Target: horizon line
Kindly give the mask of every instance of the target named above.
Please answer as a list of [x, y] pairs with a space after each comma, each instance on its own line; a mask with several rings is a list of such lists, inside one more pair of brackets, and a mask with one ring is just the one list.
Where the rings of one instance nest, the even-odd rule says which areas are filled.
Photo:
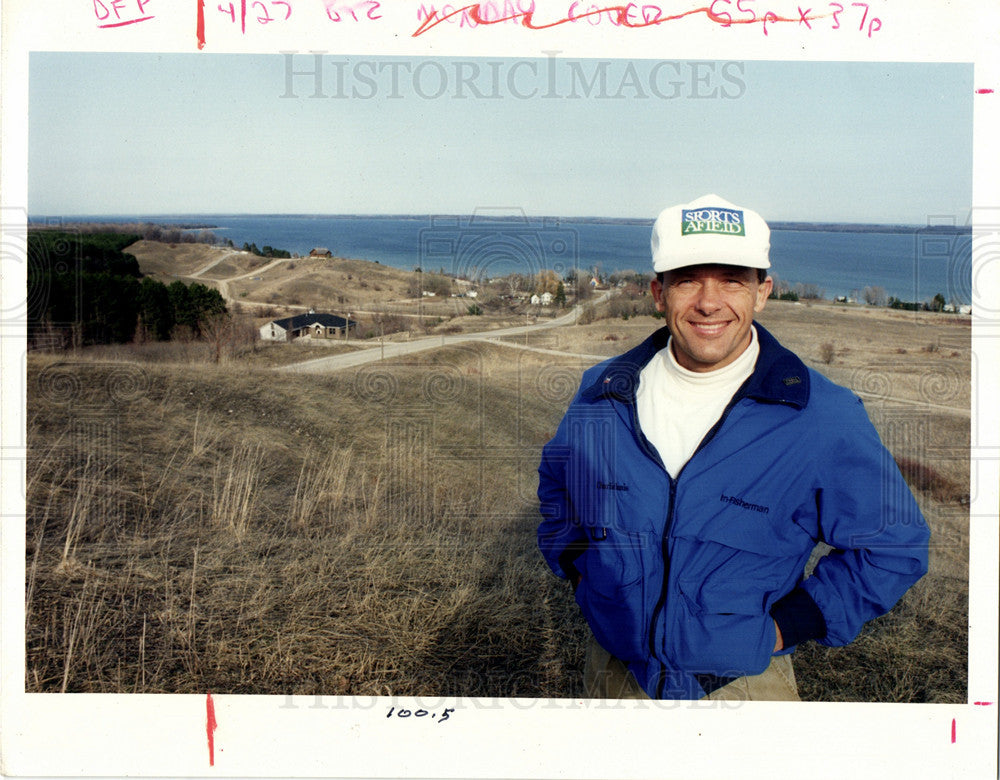
[[[550, 220], [583, 220], [642, 223], [653, 223], [656, 217], [639, 217], [584, 215], [563, 215], [547, 214], [530, 216], [526, 215], [457, 212], [392, 213], [346, 212], [174, 212], [123, 214], [49, 214], [27, 215], [27, 222], [55, 219], [81, 222], [115, 220], [138, 222], [143, 220], [196, 219], [227, 217], [244, 218], [358, 218], [393, 219], [480, 218], [491, 221], [525, 220], [529, 221]], [[971, 224], [940, 224], [885, 221], [866, 222], [850, 220], [775, 219], [768, 220], [768, 225], [840, 225], [874, 227], [900, 227], [916, 229], [929, 228], [959, 230], [971, 230]], [[205, 225], [203, 229], [218, 227]]]

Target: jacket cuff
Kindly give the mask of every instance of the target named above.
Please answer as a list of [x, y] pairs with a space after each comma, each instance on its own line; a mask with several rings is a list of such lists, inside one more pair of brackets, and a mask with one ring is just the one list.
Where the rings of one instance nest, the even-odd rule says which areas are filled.
[[567, 546], [558, 557], [558, 562], [559, 566], [566, 575], [570, 582], [575, 584], [576, 578], [581, 575], [574, 563], [576, 559], [580, 557], [590, 544], [585, 537], [584, 539], [574, 541]]
[[790, 648], [804, 641], [811, 639], [819, 640], [826, 636], [827, 628], [824, 616], [814, 600], [804, 589], [797, 587], [776, 602], [771, 608], [770, 612], [781, 632], [784, 648]]

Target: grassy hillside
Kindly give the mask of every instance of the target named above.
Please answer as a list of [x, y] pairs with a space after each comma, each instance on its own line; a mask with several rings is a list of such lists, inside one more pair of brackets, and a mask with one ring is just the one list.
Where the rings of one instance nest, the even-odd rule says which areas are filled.
[[[105, 350], [67, 358], [28, 356], [27, 690], [38, 691], [294, 693], [569, 697], [582, 695], [582, 656], [586, 631], [567, 584], [550, 575], [535, 548], [537, 463], [541, 445], [552, 435], [587, 360], [479, 344], [445, 348], [393, 366], [378, 365], [324, 376], [286, 375], [233, 362], [221, 366], [112, 361]], [[931, 572], [890, 615], [876, 622], [848, 649], [804, 647], [795, 656], [802, 695], [823, 700], [965, 701], [968, 513], [962, 480], [949, 478], [923, 448], [931, 478], [918, 496], [936, 533]], [[606, 321], [551, 336], [614, 351], [655, 324]], [[911, 356], [924, 343], [921, 332], [908, 341]], [[878, 418], [888, 432], [895, 418], [887, 412]]]
[[[334, 306], [379, 303], [406, 298], [413, 273], [367, 261], [338, 258], [305, 258], [290, 259], [254, 276], [230, 284], [230, 293], [233, 298], [245, 298], [254, 301], [311, 305], [319, 310]], [[127, 251], [137, 258], [142, 273], [165, 281], [190, 275], [212, 264], [199, 278], [206, 283], [243, 276], [270, 263], [271, 259], [236, 250], [202, 244], [170, 244], [142, 240], [128, 247]]]
[[[153, 277], [167, 284], [179, 277], [189, 276], [205, 266], [224, 257], [241, 255], [234, 250], [223, 247], [198, 243], [169, 244], [156, 241], [140, 240], [127, 247], [126, 251], [135, 256], [144, 275]], [[246, 253], [247, 263], [244, 272], [265, 264], [268, 260]]]
[[[565, 681], [548, 657], [544, 676], [538, 667], [548, 653], [575, 647], [572, 603], [556, 597], [561, 584], [541, 569], [534, 547], [534, 458], [559, 416], [552, 404], [520, 394], [515, 376], [498, 374], [500, 362], [487, 350], [450, 350], [435, 356], [434, 363], [317, 378], [194, 367], [185, 372], [150, 365], [32, 363], [30, 418], [27, 683], [29, 690], [412, 693], [556, 693]], [[537, 361], [528, 358], [523, 367], [537, 372]]]
[[302, 258], [264, 272], [259, 280], [248, 279], [233, 283], [231, 289], [234, 297], [242, 295], [250, 300], [310, 305], [319, 310], [337, 307], [386, 302], [408, 297], [407, 289], [413, 274], [369, 261], [340, 259]]

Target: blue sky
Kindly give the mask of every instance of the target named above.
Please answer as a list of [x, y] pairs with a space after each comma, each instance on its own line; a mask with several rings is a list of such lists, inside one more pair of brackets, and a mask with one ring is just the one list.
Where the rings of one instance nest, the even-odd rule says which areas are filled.
[[[66, 215], [237, 213], [470, 213], [477, 208], [520, 207], [529, 215], [652, 217], [664, 206], [711, 192], [761, 212], [769, 219], [926, 223], [928, 216], [966, 219], [972, 199], [972, 65], [919, 63], [663, 62], [654, 61], [535, 59], [321, 57], [322, 85], [311, 75], [291, 75], [284, 55], [37, 53], [31, 54], [29, 108], [29, 214]], [[312, 54], [292, 57], [291, 70], [310, 71], [317, 65]]]

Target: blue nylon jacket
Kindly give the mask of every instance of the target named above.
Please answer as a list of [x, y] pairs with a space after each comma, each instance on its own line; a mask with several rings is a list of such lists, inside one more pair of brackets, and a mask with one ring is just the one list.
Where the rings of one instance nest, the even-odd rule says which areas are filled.
[[[652, 698], [696, 700], [738, 676], [762, 673], [770, 663], [775, 640], [774, 621], [781, 628], [786, 653], [808, 638], [833, 646], [850, 643], [865, 622], [888, 611], [927, 570], [929, 530], [913, 497], [856, 395], [807, 367], [756, 323], [760, 352], [755, 369], [676, 478], [671, 478], [638, 426], [635, 396], [641, 368], [667, 343], [669, 332], [664, 327], [634, 349], [588, 370], [553, 439], [543, 448], [538, 493], [543, 519], [538, 529], [538, 547], [557, 576], [582, 577], [574, 595], [599, 644], [626, 664]], [[804, 579], [805, 564], [818, 540], [834, 547]]]

